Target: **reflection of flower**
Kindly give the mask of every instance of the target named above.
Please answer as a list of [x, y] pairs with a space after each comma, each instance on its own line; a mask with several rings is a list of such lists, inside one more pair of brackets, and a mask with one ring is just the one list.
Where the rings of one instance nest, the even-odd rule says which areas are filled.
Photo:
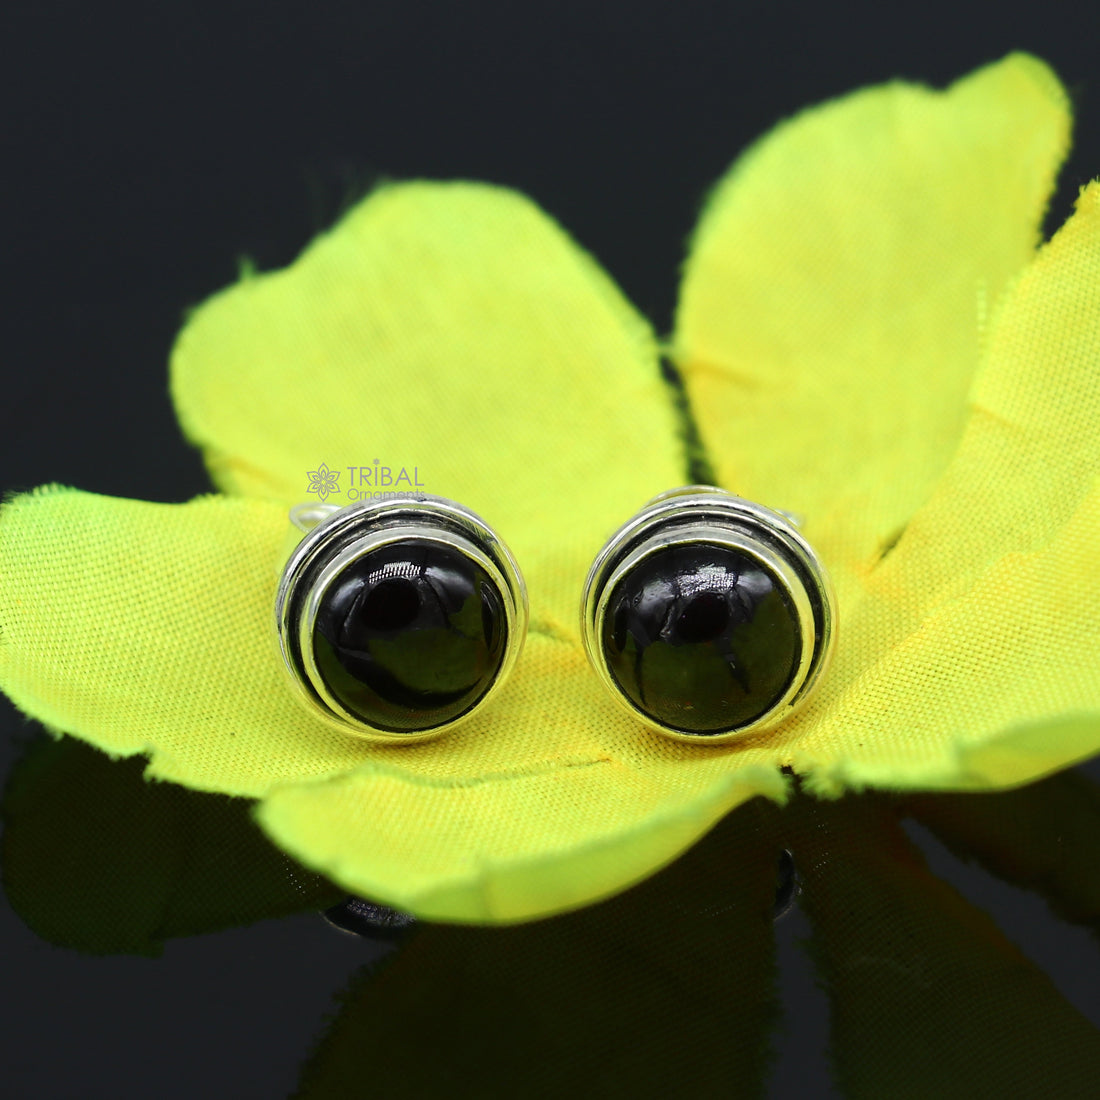
[[[911, 813], [955, 853], [1044, 898], [1062, 919], [1096, 928], [1099, 917], [1100, 788], [1080, 772], [1067, 771], [1018, 790], [981, 795], [852, 796], [833, 802], [796, 794], [782, 810], [761, 799], [731, 815], [683, 857], [635, 888], [577, 912], [501, 930], [421, 924], [382, 969], [372, 965], [353, 984], [302, 1076], [301, 1097], [359, 1096], [365, 1075], [386, 1096], [445, 1095], [467, 1065], [479, 1096], [709, 1096], [762, 1094], [788, 965], [803, 969], [809, 961], [777, 957], [772, 932], [777, 853], [791, 850], [803, 888], [797, 901], [810, 930], [809, 955], [830, 1004], [830, 1064], [836, 1084], [846, 1096], [1088, 1096], [1093, 1092], [1100, 1033], [983, 913], [930, 871], [901, 823]], [[52, 942], [89, 951], [158, 952], [166, 939], [331, 904], [333, 888], [292, 865], [256, 833], [243, 801], [194, 793], [176, 785], [143, 783], [139, 761], [112, 762], [72, 739], [39, 740], [16, 767], [4, 801], [3, 877], [9, 898], [29, 925]], [[802, 1033], [810, 1007], [800, 998], [787, 1005], [786, 1028]], [[1057, 939], [1064, 929], [1049, 915], [1035, 929], [1043, 939]]]
[[[689, 853], [637, 888], [583, 911], [503, 930], [426, 926], [383, 968], [368, 968], [340, 999], [340, 1013], [305, 1068], [298, 1096], [311, 1100], [353, 1094], [366, 1073], [382, 1095], [440, 1096], [464, 1069], [478, 1080], [478, 1096], [712, 1096], [833, 1095], [823, 1074], [807, 1080], [805, 1067], [768, 1087], [776, 1030], [805, 1037], [811, 1008], [801, 996], [780, 1005], [790, 974], [778, 979], [770, 913], [778, 847], [792, 848], [803, 886], [798, 903], [809, 923], [808, 955], [829, 1003], [828, 1072], [837, 1095], [855, 1097], [1089, 1096], [1094, 1090], [1100, 1031], [1009, 941], [991, 919], [931, 872], [901, 826], [903, 813], [914, 810], [940, 836], [1018, 883], [1038, 869], [1038, 890], [1059, 909], [1084, 890], [1093, 904], [1070, 914], [1073, 920], [1094, 925], [1099, 911], [1086, 866], [1095, 865], [1097, 787], [1071, 771], [1013, 793], [923, 796], [915, 807], [875, 793], [828, 802], [796, 795], [783, 810], [761, 801], [726, 819]], [[1045, 833], [1056, 817], [1066, 848], [1027, 842], [1027, 832]], [[424, 1036], [432, 1036], [433, 1058], [423, 1058]]]
[[325, 463], [321, 463], [315, 471], [308, 471], [309, 485], [306, 491], [318, 495], [323, 503], [329, 495], [339, 491], [338, 480], [339, 474], [329, 469]]
[[[1095, 751], [1100, 743], [1100, 644], [1091, 623], [1092, 548], [1100, 531], [1100, 413], [1092, 363], [1100, 329], [1100, 186], [1085, 189], [1071, 222], [1037, 254], [1038, 222], [1069, 132], [1065, 95], [1041, 63], [1016, 55], [939, 93], [898, 84], [863, 91], [786, 123], [745, 157], [714, 193], [692, 244], [671, 348], [719, 484], [799, 514], [837, 582], [842, 626], [835, 665], [812, 706], [776, 730], [720, 748], [670, 744], [621, 715], [584, 664], [575, 611], [587, 566], [608, 532], [655, 492], [688, 480], [673, 403], [659, 373], [657, 341], [597, 266], [525, 199], [496, 187], [417, 184], [380, 189], [284, 272], [249, 277], [202, 306], [182, 333], [173, 356], [173, 394], [181, 421], [225, 494], [170, 507], [51, 488], [10, 501], [0, 518], [0, 684], [26, 712], [117, 755], [149, 753], [151, 774], [194, 787], [260, 798], [259, 820], [281, 846], [352, 890], [427, 916], [472, 921], [509, 921], [583, 904], [652, 872], [752, 795], [786, 796], [788, 766], [818, 795], [870, 786], [969, 789], [1021, 783]], [[373, 443], [432, 462], [434, 490], [480, 511], [514, 548], [530, 585], [533, 624], [521, 665], [493, 705], [452, 736], [420, 746], [378, 747], [340, 736], [299, 709], [284, 687], [269, 633], [275, 565], [301, 475], [319, 453], [352, 455], [367, 430]], [[537, 460], [549, 441], [567, 440], [552, 468]], [[341, 393], [340, 403], [316, 403], [316, 392]]]

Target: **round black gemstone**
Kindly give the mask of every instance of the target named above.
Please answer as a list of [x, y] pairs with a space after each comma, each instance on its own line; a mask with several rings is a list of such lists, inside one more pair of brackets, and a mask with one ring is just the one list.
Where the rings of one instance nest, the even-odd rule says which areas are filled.
[[700, 544], [660, 550], [645, 558], [617, 584], [605, 609], [601, 642], [607, 666], [622, 691], [640, 710], [666, 727], [705, 736], [745, 726], [771, 709], [789, 686], [800, 659], [801, 639], [796, 613], [786, 589], [757, 559], [728, 547]]
[[409, 539], [380, 548], [349, 564], [328, 587], [318, 612], [314, 630], [314, 653], [317, 666], [330, 692], [353, 713], [375, 728], [404, 732], [428, 729], [454, 720], [470, 709], [491, 686], [503, 661], [506, 639], [505, 616], [500, 592], [485, 569], [457, 550], [429, 540]]

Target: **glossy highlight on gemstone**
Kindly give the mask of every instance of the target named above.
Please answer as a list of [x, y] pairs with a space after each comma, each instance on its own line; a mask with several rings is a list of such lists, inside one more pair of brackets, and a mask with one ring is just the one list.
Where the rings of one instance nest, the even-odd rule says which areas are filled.
[[665, 547], [648, 555], [621, 578], [610, 595], [603, 617], [600, 641], [606, 666], [618, 687], [637, 709], [664, 727], [703, 737], [751, 724], [776, 706], [791, 684], [799, 666], [802, 642], [797, 612], [786, 589], [758, 558], [732, 547], [700, 543]]
[[352, 561], [329, 584], [319, 606], [313, 633], [314, 659], [326, 686], [338, 702], [373, 728], [398, 732], [419, 731], [452, 722], [471, 709], [492, 686], [503, 663], [507, 640], [506, 618], [499, 590], [487, 571], [465, 553], [433, 539], [409, 538], [381, 546]]

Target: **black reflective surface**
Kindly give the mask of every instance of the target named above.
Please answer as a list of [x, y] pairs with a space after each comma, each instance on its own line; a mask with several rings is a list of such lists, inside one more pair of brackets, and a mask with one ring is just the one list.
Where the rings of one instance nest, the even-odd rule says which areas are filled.
[[[1013, 791], [983, 795], [855, 796], [825, 802], [796, 791], [785, 808], [757, 798], [739, 808], [671, 865], [628, 891], [570, 914], [508, 927], [469, 928], [418, 921], [340, 890], [270, 847], [251, 821], [248, 802], [143, 781], [141, 760], [113, 761], [73, 740], [37, 737], [27, 745], [4, 791], [2, 869], [9, 910], [0, 919], [9, 953], [6, 996], [16, 1012], [6, 1026], [5, 1095], [90, 1097], [168, 1095], [345, 1097], [360, 1095], [362, 1080], [387, 1096], [454, 1096], [456, 1073], [469, 1096], [1046, 1096], [1089, 1097], [1100, 1052], [1100, 768], [1092, 764]], [[43, 1054], [60, 1043], [82, 1057], [79, 1072]]]
[[608, 601], [602, 629], [602, 650], [613, 678], [633, 704], [660, 724], [699, 735], [715, 734], [751, 723], [775, 706], [790, 683], [801, 654], [800, 628], [786, 589], [754, 557], [726, 547], [702, 544], [663, 549], [648, 556], [618, 582]]
[[377, 549], [351, 563], [334, 579], [324, 594], [314, 628], [314, 654], [320, 674], [338, 700], [373, 727], [404, 732], [428, 729], [454, 720], [472, 708], [491, 686], [503, 661], [507, 632], [501, 595], [487, 572], [467, 555], [436, 541], [408, 539]]

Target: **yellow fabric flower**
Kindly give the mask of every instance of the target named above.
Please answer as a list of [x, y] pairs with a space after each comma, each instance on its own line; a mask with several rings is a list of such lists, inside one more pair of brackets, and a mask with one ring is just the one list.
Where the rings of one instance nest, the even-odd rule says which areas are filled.
[[[281, 847], [350, 890], [433, 919], [502, 923], [569, 909], [619, 890], [672, 859], [739, 803], [760, 794], [783, 800], [790, 766], [820, 795], [865, 787], [971, 789], [1022, 784], [1100, 749], [1100, 645], [1094, 625], [1093, 547], [1100, 532], [1097, 349], [1100, 344], [1100, 184], [1084, 189], [1069, 223], [1038, 252], [1039, 222], [1069, 135], [1068, 103], [1059, 83], [1038, 60], [1016, 54], [939, 92], [899, 83], [861, 91], [783, 124], [739, 162], [711, 197], [691, 247], [672, 347], [720, 485], [799, 514], [838, 584], [841, 630], [834, 666], [813, 703], [793, 721], [735, 744], [702, 748], [669, 742], [626, 717], [585, 665], [576, 610], [586, 569], [608, 533], [653, 494], [688, 480], [674, 401], [660, 373], [656, 338], [598, 267], [524, 197], [489, 185], [416, 183], [379, 189], [284, 271], [248, 277], [204, 304], [189, 320], [172, 355], [172, 390], [180, 419], [224, 494], [173, 506], [112, 499], [55, 487], [12, 499], [0, 514], [0, 685], [26, 713], [115, 755], [148, 754], [150, 777], [257, 799], [259, 822]], [[272, 603], [291, 505], [305, 494], [308, 472], [381, 458], [422, 472], [428, 490], [474, 507], [511, 545], [528, 579], [533, 622], [520, 665], [490, 707], [448, 737], [418, 746], [376, 746], [342, 735], [301, 709], [286, 687], [271, 633]]]

